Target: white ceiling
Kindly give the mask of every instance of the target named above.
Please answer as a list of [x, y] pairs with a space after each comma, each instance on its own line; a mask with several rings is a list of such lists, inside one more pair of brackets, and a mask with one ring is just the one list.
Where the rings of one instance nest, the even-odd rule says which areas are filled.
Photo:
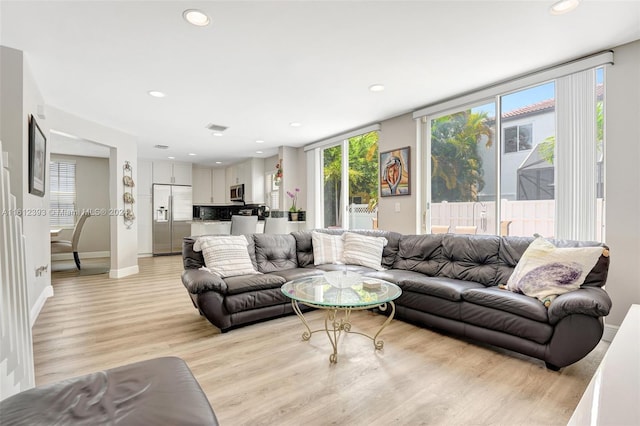
[[[250, 156], [274, 156], [279, 145], [299, 146], [407, 112], [445, 98], [540, 68], [640, 39], [640, 1], [584, 0], [570, 15], [552, 16], [548, 11], [552, 1], [212, 1], [2, 1], [0, 5], [0, 44], [24, 51], [29, 66], [48, 105], [139, 137], [139, 157], [191, 161], [212, 165], [218, 160], [228, 164]], [[211, 17], [211, 25], [200, 28], [187, 24], [181, 14], [187, 8], [201, 9]], [[230, 127], [222, 137], [214, 137], [204, 126], [211, 123]], [[373, 83], [383, 83], [387, 90], [374, 94], [367, 89]], [[149, 90], [161, 90], [168, 95], [161, 100], [147, 96]], [[168, 150], [153, 149], [156, 144], [170, 145]], [[299, 128], [288, 126], [294, 120], [304, 124]]]

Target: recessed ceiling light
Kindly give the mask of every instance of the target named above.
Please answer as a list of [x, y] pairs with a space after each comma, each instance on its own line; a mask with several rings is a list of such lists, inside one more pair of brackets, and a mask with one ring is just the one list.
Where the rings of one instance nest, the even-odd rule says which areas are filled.
[[168, 159], [175, 159], [175, 157], [173, 156], [168, 156]]
[[384, 91], [385, 88], [384, 85], [380, 84], [374, 84], [368, 87], [371, 92], [379, 92]]
[[189, 156], [195, 156], [198, 154], [194, 153], [188, 153]]
[[213, 132], [214, 137], [215, 136], [219, 136], [217, 137], [223, 136], [223, 133], [221, 132]]
[[264, 143], [264, 140], [256, 140], [255, 142], [258, 144], [260, 144]]
[[188, 9], [183, 12], [183, 16], [186, 21], [195, 26], [207, 26], [210, 22], [209, 17], [203, 12], [199, 10], [195, 9]]
[[258, 150], [257, 152], [256, 150], [256, 154], [263, 154], [263, 151]]
[[222, 162], [220, 161], [216, 161], [215, 164], [222, 164]]
[[553, 4], [550, 9], [550, 13], [554, 15], [559, 15], [567, 13], [575, 9], [579, 4], [581, 0], [560, 0]]
[[158, 98], [162, 98], [166, 96], [166, 94], [160, 91], [152, 90], [151, 90], [147, 92], [150, 96]]
[[288, 124], [292, 127], [298, 127], [302, 126], [302, 123], [298, 122], [292, 122]]

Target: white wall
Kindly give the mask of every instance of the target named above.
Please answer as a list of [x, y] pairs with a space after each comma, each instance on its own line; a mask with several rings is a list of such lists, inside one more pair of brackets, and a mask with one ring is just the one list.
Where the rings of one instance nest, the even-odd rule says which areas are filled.
[[640, 40], [614, 49], [614, 65], [605, 69], [605, 214], [606, 228], [605, 240], [611, 249], [611, 264], [606, 288], [613, 301], [613, 308], [611, 313], [606, 319], [607, 324], [620, 325], [631, 304], [640, 304], [640, 136]]
[[[8, 154], [9, 169], [11, 174], [11, 193], [16, 196], [17, 207], [23, 209], [23, 232], [26, 238], [26, 273], [29, 301], [32, 318], [36, 317], [46, 298], [52, 294], [50, 271], [37, 277], [35, 269], [50, 264], [49, 224], [47, 215], [31, 215], [26, 212], [47, 211], [49, 203], [48, 198], [48, 179], [45, 180], [45, 197], [40, 197], [28, 193], [28, 122], [30, 113], [35, 116], [39, 105], [44, 105], [44, 101], [21, 51], [0, 46], [0, 85], [2, 90], [0, 114], [0, 138], [3, 142], [3, 148]], [[35, 117], [47, 140], [49, 138], [50, 124], [48, 120]], [[46, 162], [47, 166], [45, 176], [48, 176], [48, 168], [49, 150], [47, 150]]]

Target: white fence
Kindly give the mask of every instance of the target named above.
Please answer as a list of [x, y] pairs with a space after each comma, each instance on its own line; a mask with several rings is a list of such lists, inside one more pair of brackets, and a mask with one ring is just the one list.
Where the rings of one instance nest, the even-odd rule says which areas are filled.
[[349, 222], [349, 229], [374, 229], [373, 223], [377, 216], [377, 207], [370, 211], [367, 204], [351, 204], [348, 206]]
[[[444, 202], [431, 204], [431, 226], [442, 225], [450, 227], [450, 232], [455, 232], [456, 226], [477, 226], [477, 234], [494, 234], [524, 236], [532, 236], [536, 233], [546, 237], [554, 237], [555, 200], [525, 200], [517, 201], [501, 200], [501, 232], [496, 232], [496, 221], [495, 202]], [[597, 237], [601, 241], [603, 199], [597, 199], [597, 206]]]

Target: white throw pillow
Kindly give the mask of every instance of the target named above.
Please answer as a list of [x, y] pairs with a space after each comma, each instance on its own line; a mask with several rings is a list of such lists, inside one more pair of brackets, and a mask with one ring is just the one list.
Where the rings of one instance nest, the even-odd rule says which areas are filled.
[[248, 252], [248, 242], [245, 236], [241, 235], [239, 236], [210, 236], [198, 238], [194, 245], [194, 251], [202, 251], [206, 267], [214, 274], [222, 278], [242, 275], [259, 274], [254, 268]]
[[374, 237], [347, 232], [343, 234], [344, 236], [344, 263], [349, 264], [364, 266], [380, 271], [385, 270], [381, 264], [383, 250], [387, 243], [387, 239], [383, 237]]
[[583, 284], [586, 277], [603, 253], [603, 247], [592, 247], [558, 248], [544, 238], [539, 237], [532, 242], [523, 254], [507, 283], [507, 289], [533, 297], [537, 298], [547, 306], [559, 295], [576, 290]]
[[312, 243], [314, 258], [314, 265], [331, 264], [344, 264], [343, 256], [344, 248], [342, 235], [332, 235], [314, 231], [312, 233]]

